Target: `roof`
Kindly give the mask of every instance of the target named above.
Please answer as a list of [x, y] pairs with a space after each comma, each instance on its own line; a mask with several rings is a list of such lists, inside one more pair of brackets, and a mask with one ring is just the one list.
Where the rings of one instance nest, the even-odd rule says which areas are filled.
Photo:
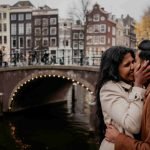
[[31, 2], [27, 0], [27, 1], [22, 0], [20, 1], [19, 1], [12, 6], [13, 7], [34, 7], [34, 6]]

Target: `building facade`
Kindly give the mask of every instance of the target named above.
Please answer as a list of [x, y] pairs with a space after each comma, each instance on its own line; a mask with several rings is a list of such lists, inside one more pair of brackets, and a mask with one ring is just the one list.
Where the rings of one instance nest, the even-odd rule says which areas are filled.
[[73, 22], [72, 19], [67, 19], [67, 18], [65, 19], [59, 19], [59, 41], [58, 56], [58, 63], [61, 64], [68, 65], [72, 64], [72, 42], [71, 38], [72, 30], [72, 26]]
[[95, 4], [93, 7], [92, 11], [90, 11], [87, 13], [85, 29], [85, 34], [86, 38], [85, 43], [85, 56], [87, 59], [89, 63], [89, 65], [99, 65], [100, 59], [102, 52], [106, 50], [107, 48], [111, 46], [116, 45], [116, 23], [111, 15], [102, 8], [101, 8], [99, 4]]
[[[10, 49], [10, 18], [9, 20], [10, 14], [10, 6], [8, 5], [0, 5], [0, 47], [1, 55], [0, 57], [2, 58], [0, 58], [2, 62], [9, 62], [9, 61], [10, 55], [9, 57]], [[1, 63], [1, 66], [6, 65], [6, 64]]]

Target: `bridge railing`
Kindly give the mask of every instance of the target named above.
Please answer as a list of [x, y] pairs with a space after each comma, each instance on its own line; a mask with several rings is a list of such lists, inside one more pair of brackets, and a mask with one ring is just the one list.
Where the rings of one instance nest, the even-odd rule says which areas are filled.
[[21, 53], [14, 53], [12, 54], [5, 54], [0, 55], [0, 67], [13, 67], [28, 66], [33, 65], [31, 66], [38, 65], [69, 65], [86, 66], [99, 66], [101, 58], [102, 57], [89, 57], [79, 58], [73, 57], [75, 58], [65, 57], [49, 57], [51, 56], [47, 53], [46, 53], [42, 55], [35, 55], [31, 54], [27, 55], [26, 56]]

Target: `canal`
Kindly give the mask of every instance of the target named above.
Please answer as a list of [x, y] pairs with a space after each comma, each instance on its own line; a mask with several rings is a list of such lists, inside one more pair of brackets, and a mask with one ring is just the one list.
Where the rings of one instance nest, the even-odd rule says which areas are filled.
[[50, 104], [30, 109], [14, 113], [8, 114], [4, 114], [4, 116], [0, 118], [0, 150], [75, 150], [79, 149], [84, 150], [98, 150], [98, 146], [95, 142], [95, 138], [94, 135], [89, 133], [88, 128], [88, 124], [84, 115], [85, 114], [79, 114], [71, 115], [67, 113], [67, 107], [65, 103], [60, 103], [58, 104]]

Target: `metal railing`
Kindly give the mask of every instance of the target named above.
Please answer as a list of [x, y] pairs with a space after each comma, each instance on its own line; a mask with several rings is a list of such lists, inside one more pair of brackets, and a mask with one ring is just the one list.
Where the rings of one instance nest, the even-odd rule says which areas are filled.
[[0, 56], [0, 67], [17, 67], [22, 66], [39, 65], [69, 65], [86, 66], [99, 66], [101, 57], [82, 57], [84, 58], [78, 57], [69, 57], [71, 56], [63, 57], [65, 56], [60, 57], [52, 56], [48, 53], [37, 54], [35, 53], [29, 53], [26, 55], [25, 55], [22, 53], [13, 53], [11, 54], [7, 54]]

